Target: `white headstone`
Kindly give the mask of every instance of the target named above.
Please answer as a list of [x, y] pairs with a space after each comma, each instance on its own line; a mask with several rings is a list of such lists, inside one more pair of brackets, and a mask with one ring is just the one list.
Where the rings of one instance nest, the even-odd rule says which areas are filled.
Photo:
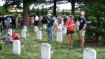
[[95, 50], [90, 48], [86, 48], [85, 50], [84, 48], [83, 55], [83, 59], [96, 59], [96, 51]]
[[13, 40], [13, 53], [19, 55], [21, 54], [21, 45], [19, 40]]
[[51, 45], [47, 43], [42, 43], [41, 46], [41, 59], [51, 59]]
[[43, 24], [43, 29], [46, 29], [47, 27], [47, 25], [45, 24]]
[[21, 37], [26, 38], [26, 34], [27, 36], [26, 31], [26, 30], [23, 29], [21, 32]]
[[23, 26], [23, 28], [27, 33], [28, 29], [27, 26]]
[[57, 32], [56, 37], [56, 41], [58, 42], [62, 42], [62, 33], [61, 32]]
[[12, 35], [12, 29], [8, 29], [8, 31], [10, 34], [11, 37]]
[[42, 39], [42, 32], [40, 31], [35, 32], [37, 33], [37, 39], [40, 40]]
[[59, 29], [62, 30], [62, 24], [59, 24]]
[[65, 26], [62, 30], [62, 34], [66, 34], [67, 32], [67, 28]]
[[39, 30], [38, 27], [39, 26], [34, 26], [34, 32], [37, 32]]

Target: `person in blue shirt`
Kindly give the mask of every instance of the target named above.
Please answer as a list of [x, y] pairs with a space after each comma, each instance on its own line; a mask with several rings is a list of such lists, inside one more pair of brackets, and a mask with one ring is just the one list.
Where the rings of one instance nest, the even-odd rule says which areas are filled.
[[84, 46], [84, 41], [85, 43], [84, 36], [85, 38], [85, 33], [87, 22], [86, 18], [83, 16], [85, 15], [83, 11], [81, 11], [80, 14], [80, 21], [79, 30], [79, 34], [80, 46], [82, 49]]
[[5, 45], [6, 45], [10, 43], [11, 41], [12, 36], [11, 38], [10, 33], [10, 32], [8, 32], [7, 35], [3, 36], [5, 37], [0, 38], [1, 41], [2, 39]]
[[8, 15], [7, 17], [6, 20], [7, 26], [6, 24], [7, 28], [10, 28], [10, 25], [11, 19]]

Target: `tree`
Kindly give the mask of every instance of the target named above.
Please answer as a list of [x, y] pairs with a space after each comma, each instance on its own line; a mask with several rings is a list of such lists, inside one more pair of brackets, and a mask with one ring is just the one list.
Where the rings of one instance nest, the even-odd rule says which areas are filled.
[[56, 2], [58, 1], [54, 0], [54, 3], [53, 14], [54, 15], [56, 16]]
[[[75, 5], [76, 3], [80, 3], [87, 4], [85, 3], [89, 1], [87, 0], [68, 0], [71, 4], [72, 9], [71, 10], [72, 13], [70, 14], [74, 15], [75, 13]], [[56, 15], [56, 2], [59, 1], [65, 1], [63, 0], [53, 0], [54, 4], [53, 13], [53, 15]]]
[[5, 0], [6, 2], [4, 5], [4, 7], [12, 7], [16, 6], [17, 7], [22, 7], [20, 6], [22, 2], [23, 4], [23, 25], [29, 25], [28, 20], [28, 8], [30, 4], [37, 3], [41, 3], [46, 1], [44, 0]]
[[0, 15], [4, 14], [6, 10], [2, 7], [0, 7]]
[[[87, 4], [82, 7], [81, 6], [81, 10], [85, 10], [87, 17], [88, 15], [89, 20], [93, 21], [92, 22], [89, 26], [88, 24], [87, 30], [87, 34], [86, 32], [87, 39], [93, 39], [97, 41], [100, 39], [101, 39], [104, 41], [105, 42], [105, 40], [102, 39], [104, 39], [105, 39], [105, 35], [104, 36], [105, 31], [105, 27], [104, 29], [105, 23], [104, 25], [105, 21], [105, 16], [104, 18], [105, 14], [105, 6], [104, 8], [105, 4], [105, 2], [104, 4], [105, 0], [90, 0], [86, 3]], [[102, 38], [100, 38], [100, 37], [101, 37]]]

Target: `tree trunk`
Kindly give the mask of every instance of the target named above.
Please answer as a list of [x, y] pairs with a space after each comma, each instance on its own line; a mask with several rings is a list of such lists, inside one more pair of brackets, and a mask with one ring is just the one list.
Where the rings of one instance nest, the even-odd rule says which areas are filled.
[[72, 0], [71, 3], [71, 8], [72, 6], [71, 13], [73, 15], [75, 15], [75, 0]]
[[56, 0], [54, 0], [54, 4], [53, 11], [53, 15], [56, 16]]
[[23, 0], [23, 25], [29, 26], [27, 25], [29, 25], [28, 18], [28, 5], [26, 0]]

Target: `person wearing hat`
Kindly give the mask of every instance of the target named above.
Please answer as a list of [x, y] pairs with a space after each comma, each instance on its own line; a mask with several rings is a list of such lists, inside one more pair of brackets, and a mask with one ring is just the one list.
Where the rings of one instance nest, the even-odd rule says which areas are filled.
[[75, 27], [74, 23], [74, 19], [73, 21], [74, 17], [73, 15], [69, 15], [68, 18], [67, 22], [66, 20], [67, 33], [68, 41], [67, 40], [68, 46], [69, 47], [71, 47], [72, 49], [74, 38], [74, 25]]
[[4, 44], [6, 45], [10, 43], [11, 41], [10, 31], [9, 33], [8, 31], [7, 35], [6, 35], [2, 38], [0, 40], [3, 40]]
[[50, 43], [53, 39], [53, 26], [54, 20], [51, 16], [51, 14], [47, 14], [48, 20], [47, 29], [46, 29], [48, 37], [48, 40]]
[[84, 46], [84, 41], [85, 43], [84, 36], [85, 38], [85, 33], [87, 22], [86, 18], [84, 16], [85, 14], [82, 10], [80, 13], [80, 19], [79, 32], [79, 36], [80, 44], [80, 48], [83, 48]]

